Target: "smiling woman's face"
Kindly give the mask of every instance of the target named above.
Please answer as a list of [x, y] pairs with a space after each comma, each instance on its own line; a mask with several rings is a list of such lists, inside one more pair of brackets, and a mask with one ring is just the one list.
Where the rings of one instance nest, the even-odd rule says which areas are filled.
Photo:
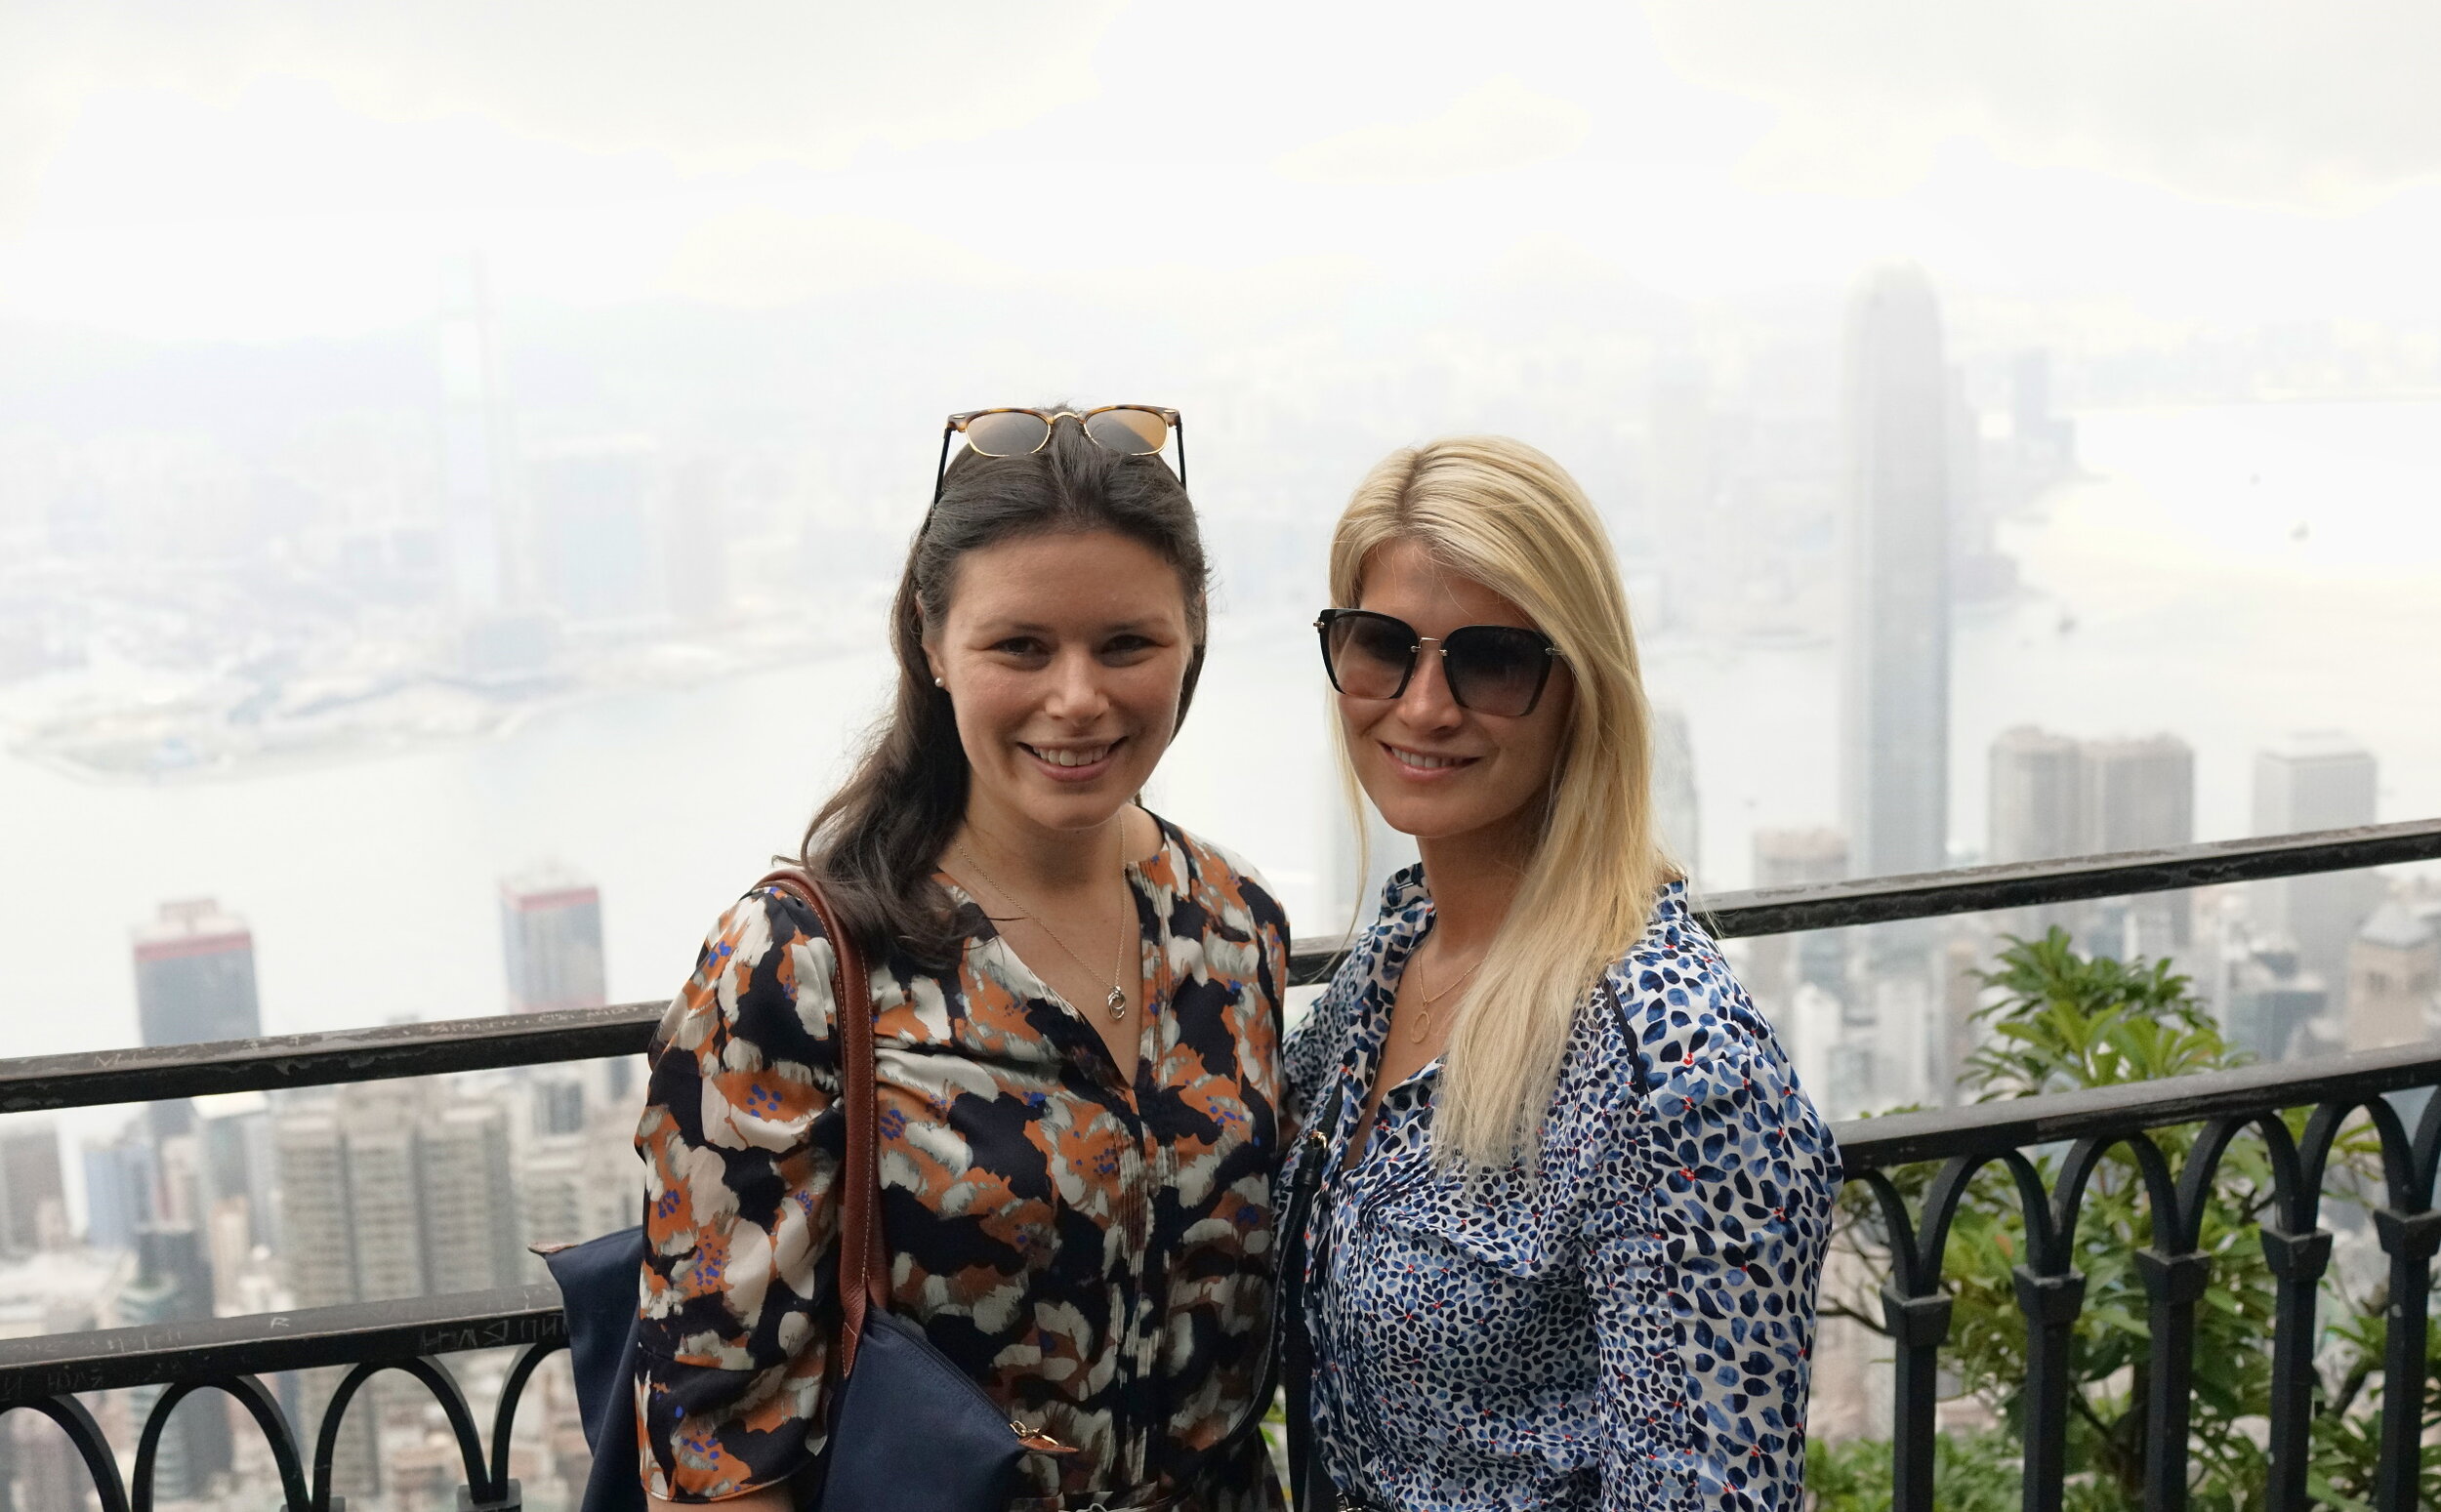
[[1554, 666], [1541, 699], [1527, 715], [1504, 716], [1463, 708], [1451, 697], [1437, 639], [1468, 624], [1541, 629], [1516, 604], [1475, 580], [1447, 570], [1417, 541], [1395, 541], [1370, 552], [1363, 565], [1359, 608], [1396, 617], [1435, 642], [1421, 652], [1405, 691], [1395, 700], [1338, 696], [1337, 704], [1351, 759], [1363, 788], [1389, 826], [1425, 841], [1456, 839], [1532, 826], [1560, 756], [1574, 700], [1573, 680], [1564, 662]]
[[1192, 646], [1186, 595], [1177, 570], [1144, 544], [1109, 531], [1030, 535], [970, 552], [958, 559], [943, 624], [928, 629], [925, 643], [932, 674], [946, 685], [971, 769], [969, 819], [1010, 840], [1024, 828], [1070, 832], [1100, 826], [1145, 786], [1173, 734]]

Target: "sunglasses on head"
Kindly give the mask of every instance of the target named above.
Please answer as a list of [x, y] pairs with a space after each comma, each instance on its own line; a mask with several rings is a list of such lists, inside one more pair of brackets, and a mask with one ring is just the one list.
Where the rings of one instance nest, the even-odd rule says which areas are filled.
[[1560, 652], [1551, 638], [1535, 630], [1494, 625], [1468, 625], [1439, 637], [1422, 636], [1404, 620], [1371, 611], [1328, 608], [1315, 621], [1328, 674], [1337, 692], [1351, 697], [1387, 701], [1404, 695], [1424, 647], [1436, 644], [1451, 696], [1462, 707], [1491, 715], [1523, 716], [1537, 706]]
[[1178, 435], [1178, 475], [1182, 488], [1185, 483], [1182, 421], [1175, 408], [1122, 403], [1084, 411], [1053, 411], [1009, 407], [952, 414], [946, 419], [933, 501], [936, 507], [943, 487], [953, 437], [963, 433], [971, 450], [987, 457], [1009, 457], [1035, 454], [1047, 445], [1055, 426], [1062, 419], [1075, 421], [1088, 438], [1107, 451], [1129, 456], [1156, 456], [1171, 433]]

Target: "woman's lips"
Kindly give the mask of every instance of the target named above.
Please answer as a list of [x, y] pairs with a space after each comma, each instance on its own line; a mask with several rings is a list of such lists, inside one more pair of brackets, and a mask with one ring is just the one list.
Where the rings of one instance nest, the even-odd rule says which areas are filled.
[[1446, 780], [1477, 762], [1480, 757], [1423, 753], [1382, 742], [1378, 743], [1388, 757], [1392, 768], [1403, 779], [1414, 782], [1430, 782]]
[[1094, 745], [1041, 746], [1018, 743], [1038, 771], [1055, 783], [1080, 784], [1094, 781], [1111, 769], [1117, 753], [1125, 740], [1121, 739]]

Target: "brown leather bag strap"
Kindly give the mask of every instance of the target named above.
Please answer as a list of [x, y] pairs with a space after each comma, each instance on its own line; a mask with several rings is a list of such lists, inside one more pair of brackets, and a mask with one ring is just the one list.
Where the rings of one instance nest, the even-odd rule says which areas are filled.
[[857, 941], [843, 927], [815, 879], [802, 868], [784, 867], [764, 876], [754, 890], [776, 888], [807, 904], [815, 914], [834, 952], [833, 994], [839, 1078], [846, 1121], [844, 1162], [838, 1192], [841, 1207], [839, 1257], [842, 1316], [837, 1361], [841, 1380], [852, 1369], [869, 1309], [888, 1311], [888, 1266], [879, 1206], [878, 1127], [870, 976]]

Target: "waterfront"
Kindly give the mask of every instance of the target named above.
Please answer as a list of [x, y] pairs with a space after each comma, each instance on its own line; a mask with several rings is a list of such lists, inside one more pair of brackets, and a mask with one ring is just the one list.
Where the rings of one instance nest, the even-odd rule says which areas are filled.
[[[129, 930], [167, 897], [213, 895], [252, 923], [267, 1033], [492, 1011], [504, 1005], [496, 886], [501, 875], [556, 860], [600, 884], [612, 997], [661, 998], [683, 976], [703, 928], [774, 849], [792, 849], [809, 808], [877, 707], [887, 667], [878, 653], [836, 656], [689, 688], [641, 691], [543, 713], [503, 738], [209, 783], [149, 786], [81, 783], [21, 759], [0, 760], [0, 934], [13, 1055], [121, 1045], [135, 1039]], [[2091, 481], [2062, 490], [2001, 533], [2029, 586], [2017, 600], [1959, 611], [1954, 664], [1952, 833], [1965, 850], [1980, 842], [1986, 748], [1997, 730], [2029, 721], [2082, 736], [2172, 730], [2197, 749], [2197, 838], [2245, 834], [2253, 751], [2291, 729], [2338, 726], [2360, 737], [2380, 760], [2383, 818], [2441, 812], [2441, 702], [2432, 695], [2441, 626], [2441, 404], [2264, 406], [2089, 414], [2079, 422]], [[1153, 795], [1164, 811], [1238, 850], [1271, 875], [1303, 931], [1325, 931], [1336, 798], [1305, 617], [1285, 608], [1223, 618], [1197, 708]], [[1836, 820], [1838, 667], [1833, 645], [1745, 649], [1658, 636], [1645, 650], [1654, 697], [1686, 712], [1695, 755], [1708, 882], [1742, 886], [1754, 828]]]

